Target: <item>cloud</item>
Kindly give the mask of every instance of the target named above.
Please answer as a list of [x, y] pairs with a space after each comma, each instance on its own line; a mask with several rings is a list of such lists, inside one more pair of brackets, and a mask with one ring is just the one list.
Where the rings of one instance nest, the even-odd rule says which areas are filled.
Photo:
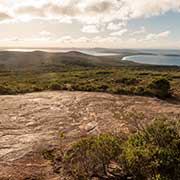
[[98, 30], [97, 26], [93, 25], [86, 25], [88, 26], [84, 26], [81, 30], [82, 32], [87, 33], [99, 33], [99, 28]]
[[122, 36], [124, 34], [129, 30], [125, 29], [122, 29], [122, 30], [115, 32], [113, 32], [109, 35], [114, 36]]
[[47, 31], [41, 31], [41, 32], [34, 34], [31, 36], [18, 37], [14, 36], [16, 37], [2, 38], [1, 41], [15, 42], [13, 41], [22, 42], [39, 42], [39, 41], [43, 42], [41, 41], [45, 42], [56, 41], [57, 37], [53, 34]]
[[64, 36], [53, 38], [43, 37], [39, 37], [35, 35], [31, 37], [23, 37], [25, 38], [19, 37], [6, 38], [0, 39], [0, 41], [1, 41], [8, 46], [10, 43], [16, 46], [19, 45], [25, 46], [23, 45], [29, 46], [29, 45], [38, 47], [36, 46], [38, 45], [44, 47], [49, 47], [50, 44], [54, 47], [83, 47], [103, 47], [110, 48], [108, 47], [115, 48], [135, 48], [133, 47], [140, 48], [163, 48], [176, 47], [180, 47], [179, 41], [176, 42], [172, 41], [164, 41], [165, 39], [161, 37], [166, 37], [167, 35], [166, 31], [163, 32], [159, 33], [160, 38], [156, 40], [152, 41], [145, 41], [143, 38], [141, 42], [139, 39], [138, 39], [130, 37], [125, 40], [121, 39], [123, 38], [119, 36], [105, 36], [101, 35], [92, 37], [79, 36], [81, 37]]
[[147, 35], [145, 39], [145, 41], [159, 40], [157, 39], [162, 38], [166, 38], [172, 33], [169, 31], [165, 31], [163, 32], [155, 34], [153, 33]]
[[76, 2], [78, 1], [74, 0], [74, 1], [72, 0], [66, 5], [59, 4], [57, 3], [58, 4], [53, 3], [49, 3], [45, 5], [42, 7], [43, 9], [51, 14], [62, 16], [70, 16], [72, 17], [77, 15], [81, 13], [79, 8], [80, 7], [76, 6]]
[[110, 30], [114, 30], [112, 31], [117, 30], [118, 30], [125, 26], [126, 26], [126, 22], [123, 22], [115, 23], [112, 22], [108, 24], [107, 29]]
[[41, 31], [39, 34], [43, 36], [51, 36], [52, 34], [50, 32], [46, 31]]
[[17, 37], [13, 37], [11, 38], [1, 38], [0, 41], [7, 42], [5, 41], [10, 42], [17, 42], [21, 40]]
[[[37, 33], [28, 38], [18, 38], [19, 40], [28, 41], [47, 41], [52, 42], [67, 43], [71, 42], [76, 43], [81, 43], [94, 44], [98, 43], [103, 46], [107, 43], [110, 47], [113, 44], [120, 43], [123, 35], [128, 32], [129, 37], [125, 37], [128, 46], [131, 42], [136, 47], [137, 42], [141, 41], [141, 44], [150, 42], [150, 44], [157, 42], [162, 42], [166, 39], [171, 40], [170, 35], [171, 31], [164, 31], [161, 29], [159, 33], [153, 32], [148, 32], [144, 26], [135, 31], [129, 28], [133, 26], [127, 26], [129, 21], [140, 18], [147, 18], [160, 15], [170, 11], [173, 12], [180, 12], [180, 0], [0, 0], [0, 23], [3, 24], [6, 22], [17, 22], [16, 27], [26, 25], [24, 22], [32, 21], [33, 26], [36, 26]], [[47, 30], [39, 33], [45, 26], [42, 25], [42, 29], [39, 29], [39, 25], [35, 24], [40, 22], [47, 25], [51, 24], [53, 27], [47, 27]], [[58, 25], [61, 23], [74, 23], [71, 25]], [[54, 28], [58, 33], [52, 34], [46, 31], [51, 31], [54, 32]], [[92, 33], [91, 38], [87, 38], [90, 36], [81, 33]], [[69, 36], [74, 34], [79, 38], [73, 38]], [[102, 32], [102, 38], [98, 33]], [[22, 35], [26, 36], [26, 31]], [[58, 35], [64, 36], [58, 38]], [[36, 29], [32, 29], [33, 33]], [[67, 32], [65, 31], [67, 26]]]
[[64, 36], [56, 40], [56, 42], [65, 43], [86, 43], [84, 44], [92, 42], [93, 37], [92, 39], [85, 37], [74, 38], [70, 36]]
[[83, 36], [78, 38], [74, 38], [70, 36], [64, 36], [56, 40], [56, 42], [74, 45], [83, 45], [81, 44], [86, 45], [96, 46], [98, 45], [102, 46], [106, 44], [117, 42], [121, 42], [121, 40], [116, 38], [117, 37], [108, 37], [96, 36], [91, 38], [85, 37]]
[[141, 35], [145, 33], [146, 33], [146, 28], [144, 26], [142, 27], [138, 30], [131, 33], [131, 36], [137, 35]]
[[130, 16], [132, 18], [145, 17], [156, 16], [164, 13], [170, 11], [179, 11], [180, 9], [180, 1], [174, 0], [145, 0], [147, 1], [141, 0], [125, 0], [126, 4], [129, 8]]
[[[86, 18], [103, 22], [110, 22], [113, 20], [127, 20], [135, 18], [155, 16], [170, 11], [180, 11], [180, 1], [176, 0], [132, 0], [85, 0], [87, 1], [81, 0], [60, 0], [62, 1], [57, 0], [51, 1], [53, 0], [47, 0], [33, 1], [34, 0], [24, 3], [23, 4], [24, 0], [20, 3], [13, 3], [15, 4], [14, 8], [9, 5], [5, 7], [14, 12], [15, 17], [23, 15], [28, 15], [34, 17], [42, 17], [44, 18], [49, 17], [56, 16], [57, 18], [63, 16], [68, 16], [74, 19], [84, 22], [83, 18]], [[93, 14], [96, 18], [92, 17]], [[4, 4], [6, 3], [1, 3]]]
[[0, 12], [0, 19], [1, 21], [4, 20], [8, 20], [13, 18], [9, 15], [9, 14], [4, 12]]
[[160, 33], [159, 32], [158, 37], [167, 37], [172, 33], [169, 31], [165, 31]]
[[85, 10], [86, 12], [91, 13], [99, 14], [100, 13], [106, 13], [110, 11], [111, 11], [111, 10], [113, 7], [114, 6], [113, 1], [95, 1], [93, 2], [92, 0], [93, 3], [86, 7]]
[[66, 3], [63, 1], [61, 1], [65, 3], [60, 3], [57, 1], [50, 1], [46, 0], [48, 1], [43, 1], [43, 3], [41, 4], [37, 3], [31, 4], [26, 4], [20, 5], [16, 7], [15, 6], [14, 12], [18, 14], [17, 15], [21, 16], [22, 15], [29, 15], [35, 17], [40, 17], [44, 18], [53, 16], [57, 16], [57, 18], [63, 16], [68, 16], [73, 17], [79, 14], [81, 14], [80, 10], [76, 3], [77, 0], [67, 0], [68, 3]]
[[[80, 23], [85, 26], [86, 25], [91, 25], [90, 30], [85, 27], [81, 30], [84, 32], [92, 32], [102, 31], [104, 27], [111, 31], [116, 31], [120, 30], [125, 27], [128, 21], [132, 19], [139, 18], [146, 18], [159, 15], [169, 11], [180, 12], [180, 0], [37, 0], [26, 1], [22, 0], [0, 0], [2, 7], [9, 13], [0, 13], [0, 20], [6, 20], [12, 18], [12, 14], [14, 19], [21, 21], [29, 21], [33, 19], [49, 20], [56, 19], [58, 23], [72, 23], [75, 21]], [[134, 32], [136, 35], [141, 32]], [[98, 29], [94, 27], [92, 25], [98, 27]]]
[[22, 14], [26, 14], [27, 15], [40, 17], [45, 16], [44, 11], [41, 10], [41, 8], [33, 6], [24, 6], [17, 8], [15, 11], [15, 13], [22, 15]]

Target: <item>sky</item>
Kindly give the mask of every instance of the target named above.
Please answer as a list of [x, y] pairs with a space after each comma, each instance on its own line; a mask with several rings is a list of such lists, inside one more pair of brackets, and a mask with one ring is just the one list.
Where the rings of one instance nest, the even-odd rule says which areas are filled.
[[73, 47], [84, 47], [91, 48], [95, 47], [114, 48], [160, 48], [176, 49], [180, 48], [180, 0], [0, 0], [0, 47], [56, 47], [60, 48]]

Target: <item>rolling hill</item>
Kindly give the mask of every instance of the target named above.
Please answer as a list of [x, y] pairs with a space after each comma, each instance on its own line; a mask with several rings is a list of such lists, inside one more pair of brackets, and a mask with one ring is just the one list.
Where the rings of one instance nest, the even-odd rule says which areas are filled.
[[131, 65], [135, 65], [136, 63], [121, 60], [124, 55], [110, 56], [95, 56], [89, 55], [74, 51], [63, 53], [52, 53], [40, 51], [28, 52], [21, 52], [1, 51], [0, 54], [0, 67], [3, 67], [3, 69], [14, 70], [44, 70], [48, 68], [55, 68], [59, 69], [59, 68], [80, 67], [84, 68], [93, 67], [114, 67]]

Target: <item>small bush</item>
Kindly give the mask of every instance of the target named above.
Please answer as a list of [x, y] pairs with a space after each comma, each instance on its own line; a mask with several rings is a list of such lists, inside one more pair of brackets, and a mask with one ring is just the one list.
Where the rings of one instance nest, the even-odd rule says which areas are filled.
[[17, 88], [15, 87], [11, 87], [7, 85], [3, 86], [4, 85], [0, 85], [0, 95], [12, 94], [16, 94], [17, 92]]
[[55, 156], [55, 151], [51, 149], [52, 150], [46, 150], [42, 151], [42, 154], [45, 159], [49, 160], [53, 160]]
[[124, 77], [115, 81], [117, 82], [115, 83], [121, 83], [127, 85], [134, 85], [138, 83], [139, 83], [140, 80], [135, 78], [129, 77]]
[[135, 180], [157, 180], [161, 179], [166, 180], [175, 180], [180, 179], [180, 134], [179, 132], [180, 128], [176, 123], [170, 122], [166, 120], [157, 120], [152, 124], [145, 129], [131, 136], [128, 141], [124, 144], [122, 153], [120, 156], [120, 161], [119, 163], [123, 170], [125, 174]]
[[170, 90], [170, 82], [165, 78], [161, 78], [159, 79], [153, 80], [148, 86], [148, 88], [151, 94], [152, 94], [160, 98], [166, 98], [170, 96], [171, 95]]
[[130, 179], [135, 180], [180, 180], [180, 123], [161, 119], [155, 121], [147, 127], [141, 126], [134, 134], [130, 135], [128, 139], [122, 134], [117, 135], [105, 134], [90, 136], [80, 140], [73, 145], [64, 153], [60, 153], [60, 157], [55, 151], [44, 151], [43, 154], [45, 158], [52, 161], [54, 172], [60, 173], [60, 176], [64, 175], [76, 180], [92, 180], [94, 177], [98, 180], [126, 180]]
[[52, 82], [49, 86], [49, 89], [52, 90], [61, 90], [62, 88], [62, 87], [59, 83], [55, 82], [53, 84]]
[[66, 153], [65, 158], [65, 168], [66, 172], [76, 179], [80, 180], [81, 179], [90, 179], [93, 177], [103, 177], [107, 176], [107, 170], [110, 163], [112, 161], [116, 159], [121, 151], [120, 143], [119, 139], [111, 135], [105, 134], [103, 135], [95, 136], [91, 136], [81, 140], [79, 142], [72, 146], [72, 148]]

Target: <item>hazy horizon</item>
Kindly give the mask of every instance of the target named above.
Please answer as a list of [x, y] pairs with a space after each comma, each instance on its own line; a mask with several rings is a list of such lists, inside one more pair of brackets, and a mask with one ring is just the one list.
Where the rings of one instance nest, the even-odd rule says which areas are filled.
[[51, 47], [46, 46], [48, 47], [38, 46], [40, 47], [36, 46], [38, 47], [34, 46], [30, 47], [31, 46], [19, 46], [15, 47], [17, 46], [2, 47], [4, 46], [0, 47], [0, 50], [5, 49], [105, 49], [109, 50], [107, 49], [112, 50], [110, 49], [114, 50], [112, 49], [117, 50], [171, 50], [180, 51], [180, 48], [134, 48], [136, 47], [132, 48], [121, 48], [105, 47], [70, 47], [72, 46], [68, 47], [57, 47], [49, 46]]

